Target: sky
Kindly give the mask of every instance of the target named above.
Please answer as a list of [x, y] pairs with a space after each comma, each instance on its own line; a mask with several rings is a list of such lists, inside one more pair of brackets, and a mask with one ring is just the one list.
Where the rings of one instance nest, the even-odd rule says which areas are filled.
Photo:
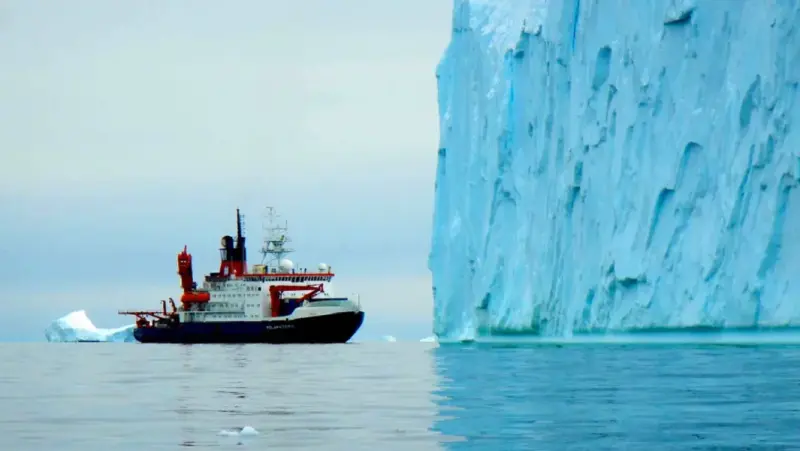
[[452, 2], [444, 0], [364, 1], [307, 0], [300, 2], [260, 0], [169, 2], [159, 1], [85, 0], [78, 2], [0, 0], [0, 257], [1, 341], [42, 341], [44, 328], [58, 317], [82, 308], [98, 327], [115, 327], [131, 322], [117, 310], [158, 308], [160, 299], [180, 296], [175, 256], [186, 244], [193, 255], [195, 279], [218, 268], [220, 236], [235, 233], [235, 208], [245, 215], [249, 263], [259, 263], [263, 207], [274, 206], [288, 222], [298, 265], [312, 267], [323, 261], [334, 267], [337, 294], [359, 293], [367, 316], [359, 336], [367, 339], [384, 335], [413, 339], [431, 335], [432, 298], [428, 265], [438, 130], [435, 68], [449, 40]]

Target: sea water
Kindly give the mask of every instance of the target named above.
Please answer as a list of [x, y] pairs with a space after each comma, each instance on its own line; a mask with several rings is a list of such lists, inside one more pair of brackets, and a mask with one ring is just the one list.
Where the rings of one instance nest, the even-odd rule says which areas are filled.
[[398, 343], [358, 343], [341, 345], [231, 346], [210, 345], [72, 344], [0, 344], [0, 450], [154, 450], [186, 447], [224, 449], [428, 450], [437, 449], [469, 450], [800, 449], [800, 346], [762, 342], [717, 344], [697, 342], [603, 343], [593, 342], [464, 344]]

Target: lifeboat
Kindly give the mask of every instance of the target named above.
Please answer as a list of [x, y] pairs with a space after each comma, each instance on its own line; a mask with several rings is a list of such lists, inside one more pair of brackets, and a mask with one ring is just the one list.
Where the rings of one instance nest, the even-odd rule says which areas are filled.
[[184, 292], [181, 297], [181, 302], [186, 304], [197, 303], [202, 303], [209, 302], [210, 298], [210, 293], [201, 291], [190, 291], [188, 292]]

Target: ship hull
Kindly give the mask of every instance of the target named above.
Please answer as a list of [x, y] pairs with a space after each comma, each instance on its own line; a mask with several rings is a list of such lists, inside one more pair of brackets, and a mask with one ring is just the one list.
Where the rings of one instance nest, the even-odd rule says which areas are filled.
[[166, 327], [153, 327], [135, 328], [133, 337], [140, 343], [211, 344], [240, 344], [251, 343], [274, 344], [311, 343], [347, 343], [363, 324], [364, 311], [357, 312], [341, 312], [317, 316], [285, 320], [220, 322], [204, 322], [182, 323]]

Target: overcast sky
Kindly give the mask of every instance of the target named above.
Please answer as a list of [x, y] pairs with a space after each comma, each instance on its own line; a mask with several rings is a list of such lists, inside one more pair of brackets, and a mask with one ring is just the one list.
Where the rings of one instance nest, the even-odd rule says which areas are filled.
[[435, 67], [449, 39], [452, 3], [447, 0], [360, 1], [157, 1], [87, 0], [78, 1], [2, 0], [0, 4], [0, 278], [3, 313], [0, 317], [0, 340], [41, 340], [47, 323], [73, 310], [85, 309], [98, 327], [123, 325], [130, 319], [115, 314], [121, 308], [158, 308], [160, 298], [180, 296], [175, 258], [185, 243], [194, 257], [196, 279], [217, 268], [219, 237], [235, 232], [235, 208], [245, 213], [250, 263], [258, 263], [263, 206], [274, 205], [289, 222], [298, 264], [311, 267], [323, 261], [334, 266], [339, 294], [360, 291], [367, 314], [362, 336], [430, 336], [431, 290], [427, 268], [438, 135]]

